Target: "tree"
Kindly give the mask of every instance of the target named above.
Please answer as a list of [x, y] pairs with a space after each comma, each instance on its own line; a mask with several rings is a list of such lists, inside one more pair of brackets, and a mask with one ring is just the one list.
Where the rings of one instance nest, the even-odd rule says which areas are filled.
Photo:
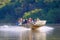
[[25, 12], [23, 18], [30, 18], [28, 17], [35, 18], [46, 19], [46, 12], [42, 9], [37, 9], [27, 12]]
[[10, 3], [11, 0], [0, 0], [0, 8], [2, 8], [9, 3]]

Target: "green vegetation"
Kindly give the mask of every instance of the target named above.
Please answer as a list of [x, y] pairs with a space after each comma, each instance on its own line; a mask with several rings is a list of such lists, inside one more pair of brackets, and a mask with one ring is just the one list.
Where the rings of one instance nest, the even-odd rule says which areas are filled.
[[8, 4], [8, 2], [9, 4], [11, 0], [0, 0], [0, 8], [2, 8]]
[[[41, 14], [37, 12], [41, 12], [42, 11], [42, 9], [37, 9], [27, 12], [24, 13], [23, 18], [29, 18], [29, 17], [36, 18], [38, 17], [38, 14]], [[40, 15], [39, 15], [40, 16]]]
[[8, 22], [12, 22], [12, 23], [17, 21], [17, 19], [21, 17], [26, 18], [32, 17], [33, 18], [39, 18], [45, 20], [47, 20], [47, 23], [60, 23], [60, 1], [58, 0], [2, 0], [4, 1], [0, 0], [0, 23]]

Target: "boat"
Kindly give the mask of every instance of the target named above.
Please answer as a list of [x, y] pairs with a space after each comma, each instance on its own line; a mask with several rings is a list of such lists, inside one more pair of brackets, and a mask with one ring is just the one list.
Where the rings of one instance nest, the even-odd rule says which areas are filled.
[[46, 20], [39, 20], [39, 19], [33, 24], [32, 24], [31, 28], [32, 30], [36, 30], [36, 29], [45, 25], [46, 24]]

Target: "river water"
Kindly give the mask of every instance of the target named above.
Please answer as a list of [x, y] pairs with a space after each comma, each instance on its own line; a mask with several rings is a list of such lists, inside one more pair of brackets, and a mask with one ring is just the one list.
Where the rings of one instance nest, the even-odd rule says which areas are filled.
[[34, 31], [33, 32], [30, 28], [26, 28], [21, 26], [11, 26], [3, 25], [5, 26], [0, 26], [0, 40], [60, 40], [60, 25], [58, 24], [49, 24], [51, 25], [46, 25], [41, 27]]

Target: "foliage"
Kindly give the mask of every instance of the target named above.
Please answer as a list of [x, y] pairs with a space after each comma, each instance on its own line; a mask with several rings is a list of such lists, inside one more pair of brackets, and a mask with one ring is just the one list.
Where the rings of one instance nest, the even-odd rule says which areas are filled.
[[[37, 17], [44, 20], [47, 20], [47, 23], [60, 23], [60, 0], [0, 0], [0, 22], [3, 22], [1, 23], [6, 22], [13, 22], [14, 20], [14, 22], [19, 18], [21, 17], [26, 18], [32, 17], [33, 18], [37, 18]], [[7, 15], [7, 13], [8, 13], [8, 14]], [[11, 19], [12, 19], [12, 20], [11, 21]]]
[[8, 4], [8, 2], [9, 4], [11, 0], [0, 0], [0, 8], [1, 8]]
[[52, 9], [48, 11], [47, 17], [46, 17], [49, 23], [52, 23], [50, 22], [55, 23], [60, 23], [60, 15], [59, 17], [60, 13], [60, 9], [56, 8], [54, 9]]
[[42, 9], [37, 9], [27, 12], [24, 13], [23, 18], [27, 18], [32, 17], [33, 19], [33, 15], [35, 17], [36, 16], [37, 18], [36, 14], [37, 16], [38, 12], [42, 11]]

